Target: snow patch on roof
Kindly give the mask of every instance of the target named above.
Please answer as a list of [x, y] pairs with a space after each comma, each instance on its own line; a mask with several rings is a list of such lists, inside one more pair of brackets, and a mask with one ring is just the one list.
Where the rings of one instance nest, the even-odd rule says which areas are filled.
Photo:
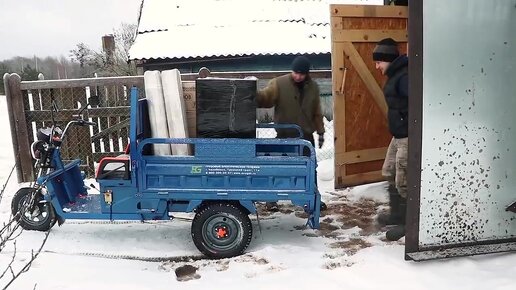
[[341, 1], [319, 0], [300, 0], [296, 1], [278, 0], [262, 0], [258, 1], [246, 0], [196, 0], [143, 0], [136, 39], [130, 51], [130, 59], [189, 58], [223, 56], [270, 55], [293, 54], [314, 54], [329, 53], [331, 48], [329, 18], [329, 3], [354, 4], [383, 4], [383, 0], [353, 0]]

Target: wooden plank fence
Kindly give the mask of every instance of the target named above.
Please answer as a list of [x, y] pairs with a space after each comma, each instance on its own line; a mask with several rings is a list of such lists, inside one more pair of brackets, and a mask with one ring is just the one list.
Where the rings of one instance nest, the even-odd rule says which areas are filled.
[[[51, 125], [51, 97], [55, 99], [59, 112], [54, 115], [57, 125], [64, 129], [65, 124], [74, 118], [71, 117], [80, 107], [85, 105], [91, 96], [99, 96], [101, 101], [98, 107], [84, 111], [85, 117], [97, 123], [97, 127], [74, 127], [70, 132], [62, 147], [62, 156], [65, 161], [77, 159], [82, 159], [82, 168], [89, 177], [94, 177], [95, 163], [108, 156], [116, 156], [122, 154], [128, 142], [129, 131], [130, 93], [131, 87], [136, 86], [143, 91], [144, 85], [143, 76], [92, 78], [60, 80], [22, 81], [18, 74], [5, 74], [4, 80], [15, 159], [17, 166], [17, 174], [19, 182], [33, 181], [33, 162], [30, 152], [30, 145], [34, 140], [37, 129]], [[201, 69], [200, 73], [182, 75], [182, 81], [193, 81], [201, 76], [232, 78], [244, 78], [250, 76], [255, 76], [261, 80], [270, 79], [288, 73], [287, 71], [258, 72], [254, 71], [234, 72], [210, 72], [206, 69]], [[314, 79], [331, 79], [331, 70], [310, 72]], [[188, 98], [192, 98], [192, 84], [184, 87], [189, 91], [184, 93]], [[186, 113], [195, 114], [195, 99], [192, 106]], [[190, 132], [195, 132], [195, 128], [190, 126]]]

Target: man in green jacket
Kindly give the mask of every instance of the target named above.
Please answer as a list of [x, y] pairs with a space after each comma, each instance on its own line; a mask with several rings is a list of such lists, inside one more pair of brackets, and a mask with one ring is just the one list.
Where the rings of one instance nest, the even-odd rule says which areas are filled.
[[[300, 126], [303, 132], [303, 138], [315, 146], [313, 134], [316, 131], [318, 135], [318, 145], [320, 149], [324, 143], [324, 135], [325, 131], [320, 102], [319, 88], [316, 82], [311, 79], [309, 75], [310, 65], [309, 59], [303, 56], [297, 56], [292, 63], [292, 72], [288, 74], [272, 79], [269, 83], [267, 87], [259, 91], [257, 95], [258, 106], [264, 108], [269, 108], [274, 107], [274, 123], [279, 124], [294, 124]], [[296, 138], [299, 134], [296, 130], [290, 129], [277, 129], [277, 138]], [[277, 210], [277, 203], [267, 203], [268, 210]], [[309, 156], [310, 152], [308, 148], [305, 148], [304, 155]]]
[[[274, 123], [279, 124], [294, 124], [300, 126], [303, 132], [303, 138], [315, 145], [313, 134], [316, 131], [319, 137], [318, 144], [320, 149], [324, 142], [324, 130], [323, 116], [321, 112], [319, 88], [316, 82], [311, 79], [309, 75], [310, 64], [309, 59], [303, 56], [296, 57], [292, 64], [292, 72], [283, 76], [278, 77], [271, 80], [266, 88], [258, 92], [257, 98], [259, 107], [266, 108], [274, 107]], [[290, 129], [277, 129], [277, 138], [294, 138], [298, 136], [298, 131]]]

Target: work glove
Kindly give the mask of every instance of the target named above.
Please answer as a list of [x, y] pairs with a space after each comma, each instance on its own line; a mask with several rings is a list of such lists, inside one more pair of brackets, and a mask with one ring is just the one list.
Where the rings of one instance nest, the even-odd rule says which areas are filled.
[[324, 134], [320, 134], [319, 137], [318, 143], [319, 147], [319, 149], [321, 149], [323, 145], [325, 140], [324, 139]]

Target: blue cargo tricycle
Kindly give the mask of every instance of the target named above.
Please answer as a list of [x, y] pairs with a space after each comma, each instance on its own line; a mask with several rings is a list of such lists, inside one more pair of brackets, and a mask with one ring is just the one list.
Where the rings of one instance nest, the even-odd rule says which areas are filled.
[[[253, 231], [249, 215], [257, 212], [256, 203], [286, 200], [303, 208], [308, 215], [307, 224], [313, 228], [319, 228], [320, 206], [320, 195], [316, 186], [316, 161], [314, 148], [309, 142], [299, 139], [179, 139], [149, 138], [147, 100], [138, 98], [138, 88], [131, 88], [130, 141], [126, 155], [104, 158], [98, 164], [96, 175], [100, 194], [89, 194], [84, 182], [85, 174], [79, 168], [81, 161], [77, 160], [65, 164], [60, 155], [60, 149], [66, 138], [67, 132], [75, 126], [95, 126], [96, 124], [82, 117], [86, 104], [62, 132], [57, 126], [38, 130], [38, 138], [32, 145], [31, 150], [36, 163], [37, 178], [31, 186], [19, 189], [12, 201], [12, 213], [23, 228], [29, 230], [48, 231], [57, 221], [61, 225], [66, 219], [103, 220], [171, 220], [174, 212], [195, 212], [191, 227], [191, 233], [194, 244], [202, 253], [211, 258], [225, 258], [242, 254], [251, 242]], [[191, 156], [154, 156], [151, 147], [157, 144], [189, 144], [195, 153]], [[89, 97], [89, 104], [98, 103], [98, 97]], [[303, 150], [309, 148], [310, 156], [304, 156]], [[268, 125], [263, 127], [275, 128]]]

